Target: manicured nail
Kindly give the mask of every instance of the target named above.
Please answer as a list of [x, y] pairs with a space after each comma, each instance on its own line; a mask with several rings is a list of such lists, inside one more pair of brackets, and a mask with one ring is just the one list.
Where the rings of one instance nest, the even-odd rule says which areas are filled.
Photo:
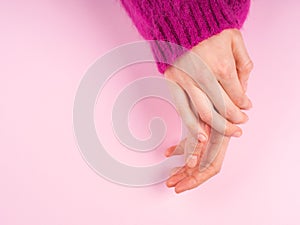
[[235, 137], [239, 137], [243, 134], [242, 133], [241, 131], [237, 131], [232, 135]]
[[205, 142], [207, 140], [206, 136], [202, 134], [198, 134], [198, 140], [201, 142]]
[[187, 163], [188, 167], [195, 167], [197, 164], [197, 156], [193, 155], [192, 155], [188, 157], [188, 159]]

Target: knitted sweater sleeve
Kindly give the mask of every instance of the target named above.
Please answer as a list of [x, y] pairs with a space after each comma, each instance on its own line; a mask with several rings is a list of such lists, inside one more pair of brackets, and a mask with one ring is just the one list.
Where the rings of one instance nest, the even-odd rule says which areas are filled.
[[245, 21], [250, 5], [250, 0], [120, 0], [123, 6], [141, 35], [147, 40], [155, 40], [171, 42], [184, 47], [185, 48], [175, 48], [174, 45], [162, 45], [161, 42], [150, 41], [151, 48], [158, 66], [158, 70], [163, 74], [169, 65], [163, 62], [173, 63], [175, 59], [184, 53], [185, 49], [190, 49], [202, 41], [220, 32], [225, 29], [234, 28], [240, 29]]

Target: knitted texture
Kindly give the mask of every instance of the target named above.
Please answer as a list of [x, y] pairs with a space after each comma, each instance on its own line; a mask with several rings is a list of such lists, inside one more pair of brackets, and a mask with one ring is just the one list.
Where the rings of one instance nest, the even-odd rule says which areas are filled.
[[[154, 40], [171, 42], [177, 44], [175, 45], [154, 41], [149, 42], [160, 72], [164, 73], [168, 66], [171, 64], [188, 49], [189, 50], [200, 42], [220, 32], [225, 29], [234, 28], [240, 29], [245, 21], [249, 10], [250, 0], [120, 0], [123, 6], [141, 35], [147, 40]], [[185, 48], [173, 47], [179, 45]]]

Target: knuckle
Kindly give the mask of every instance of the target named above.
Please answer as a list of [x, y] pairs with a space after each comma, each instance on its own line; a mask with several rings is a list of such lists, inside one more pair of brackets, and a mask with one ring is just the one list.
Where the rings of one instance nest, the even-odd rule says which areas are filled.
[[232, 135], [234, 128], [234, 126], [230, 123], [228, 122], [225, 127], [225, 133], [224, 131], [225, 135]]
[[233, 41], [237, 41], [238, 42], [243, 40], [242, 33], [241, 34], [240, 30], [236, 29], [232, 29], [232, 35]]
[[230, 107], [226, 109], [225, 114], [226, 118], [231, 118], [236, 114], [236, 110]]
[[241, 36], [241, 33], [239, 29], [235, 28], [231, 30], [233, 31], [232, 32], [236, 35]]
[[222, 79], [232, 79], [234, 76], [234, 69], [232, 65], [228, 62], [225, 61], [220, 63], [218, 68], [218, 72]]
[[200, 116], [202, 120], [206, 122], [207, 123], [211, 121], [212, 120], [212, 116], [211, 112], [207, 111], [203, 111], [205, 112], [201, 112]]
[[249, 60], [248, 62], [243, 65], [240, 69], [242, 71], [246, 73], [250, 73], [253, 69], [254, 68], [254, 64], [252, 60]]
[[234, 100], [235, 102], [238, 106], [242, 106], [243, 105], [245, 101], [244, 97], [240, 96], [236, 96]]
[[238, 41], [239, 41], [243, 40], [241, 32], [237, 29], [233, 29], [232, 34], [233, 40]]
[[226, 29], [225, 28], [224, 33], [227, 33], [231, 36], [241, 35], [240, 31], [238, 29], [234, 28], [230, 29]]

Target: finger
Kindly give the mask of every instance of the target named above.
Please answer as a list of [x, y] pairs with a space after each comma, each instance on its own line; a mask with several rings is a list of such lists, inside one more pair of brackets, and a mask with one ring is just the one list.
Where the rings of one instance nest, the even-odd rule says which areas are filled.
[[[219, 89], [220, 95], [219, 99], [223, 99], [223, 104], [219, 103], [219, 105], [215, 107], [217, 108], [219, 114], [229, 121], [235, 124], [239, 124], [248, 121], [248, 116], [243, 112], [233, 103], [221, 86]], [[193, 101], [193, 99], [198, 99], [194, 101], [198, 101], [202, 98], [209, 102], [208, 98], [200, 88], [196, 86], [192, 86], [194, 87], [185, 87], [189, 90], [188, 92]]]
[[183, 167], [176, 167], [172, 169], [171, 168], [170, 177], [171, 177], [176, 174], [178, 173], [182, 173], [183, 171]]
[[216, 174], [211, 170], [207, 169], [202, 172], [201, 173], [197, 171], [195, 172], [196, 174], [191, 176], [185, 177], [179, 181], [174, 185], [171, 187], [175, 187], [175, 191], [176, 193], [180, 193], [185, 191], [190, 190], [197, 187], [205, 182], [215, 175]]
[[236, 67], [239, 79], [243, 89], [245, 93], [247, 89], [247, 85], [250, 73], [252, 70], [254, 65], [249, 55], [244, 42], [242, 35], [241, 36], [240, 32], [238, 36], [237, 34], [233, 40], [232, 49], [233, 55], [235, 59]]
[[171, 177], [166, 181], [166, 185], [169, 187], [173, 187], [179, 182], [184, 179], [187, 175], [184, 173], [178, 173], [176, 174]]
[[185, 191], [188, 190], [192, 189], [198, 186], [199, 186], [196, 179], [192, 176], [190, 177], [186, 177], [178, 182], [177, 181], [176, 185], [174, 185], [175, 187], [175, 191], [177, 194]]
[[172, 178], [172, 177], [177, 175], [180, 174], [185, 174], [186, 177], [187, 175], [186, 170], [187, 172], [187, 167], [185, 166], [181, 166], [183, 167], [176, 167], [171, 170], [170, 178], [168, 180]]
[[229, 138], [224, 136], [220, 134], [214, 130], [211, 130], [211, 133], [209, 141], [206, 149], [203, 153], [199, 167], [201, 172], [202, 171], [211, 166], [215, 167], [215, 165], [217, 157], [220, 157], [221, 152], [225, 150], [226, 150], [227, 146], [228, 146]]
[[232, 101], [222, 87], [220, 90], [222, 97], [224, 101], [224, 106], [220, 108], [220, 107], [217, 108], [218, 112], [225, 118], [231, 122], [235, 124], [239, 124], [247, 122], [249, 118], [248, 118], [247, 114], [241, 111], [241, 109], [236, 106]]
[[183, 154], [184, 150], [183, 148], [177, 145], [176, 145], [169, 147], [165, 152], [165, 156], [168, 157], [175, 155], [178, 155]]
[[[203, 90], [212, 102], [213, 104], [223, 117], [228, 119], [230, 118], [230, 121], [234, 123], [239, 123], [246, 122], [248, 118], [245, 114], [240, 111], [237, 107], [233, 108], [234, 102], [231, 101], [231, 98], [228, 97], [228, 93], [224, 92], [218, 81], [215, 76], [206, 64], [202, 60], [198, 55], [190, 51], [185, 57], [190, 62], [187, 64], [183, 62], [185, 61], [179, 60], [176, 65], [182, 70], [178, 70], [178, 81], [183, 87], [187, 91], [191, 82], [185, 77], [189, 77], [194, 83], [198, 87]], [[249, 99], [243, 95], [237, 95], [237, 101], [243, 101], [242, 97], [243, 98]], [[227, 112], [230, 112], [226, 118], [225, 110], [228, 108]], [[227, 96], [227, 99], [225, 102], [223, 96]], [[241, 90], [242, 89], [240, 84], [238, 80], [238, 84]], [[237, 106], [241, 105], [243, 109], [243, 104], [236, 104]], [[231, 102], [230, 106], [227, 102]], [[251, 101], [249, 106], [251, 108]], [[179, 79], [183, 77], [185, 79]]]
[[[219, 90], [216, 92], [219, 92], [219, 100], [218, 105], [214, 105], [214, 106], [219, 114], [221, 115], [229, 121], [235, 124], [239, 124], [244, 123], [248, 121], [248, 117], [247, 114], [242, 111], [241, 110], [241, 109], [236, 106], [224, 90], [221, 86], [220, 84], [219, 86]], [[221, 101], [222, 99], [222, 103]]]
[[172, 146], [167, 149], [165, 153], [165, 156], [168, 157], [175, 155], [180, 155], [184, 153], [184, 149], [186, 140], [186, 138], [183, 140], [177, 145]]
[[176, 107], [177, 111], [190, 132], [194, 137], [201, 141], [203, 141], [207, 140], [207, 136], [202, 126], [200, 126], [199, 122], [196, 116], [192, 111], [190, 107], [189, 100], [187, 95], [183, 89], [176, 83], [170, 80], [169, 79], [168, 85], [170, 89], [171, 94], [173, 98], [174, 103]]
[[[209, 146], [209, 148], [208, 152], [213, 151], [212, 156], [215, 156], [216, 148], [218, 149], [216, 157], [211, 157], [215, 159], [214, 160], [213, 163], [209, 164], [208, 168], [207, 165], [201, 170], [194, 171], [194, 173], [190, 176], [180, 180], [175, 186], [175, 189], [176, 193], [180, 193], [184, 191], [192, 189], [202, 184], [209, 179], [214, 176], [220, 171], [225, 155], [228, 144], [230, 139], [228, 137], [224, 137], [222, 140], [219, 136], [217, 136], [217, 141], [218, 139], [219, 143], [215, 142], [213, 145]], [[219, 135], [217, 132], [213, 134], [212, 135]]]
[[197, 165], [202, 153], [204, 145], [204, 142], [200, 142], [196, 139], [190, 136], [191, 137], [187, 137], [185, 144], [184, 150], [186, 165], [191, 168], [195, 167]]
[[190, 96], [192, 103], [195, 107], [202, 121], [206, 123], [211, 127], [216, 130], [221, 134], [223, 134], [227, 136], [233, 136], [237, 137], [241, 136], [242, 132], [242, 130], [237, 126], [228, 121], [221, 116], [214, 108], [211, 102], [208, 98], [203, 92], [202, 90], [197, 87], [192, 85], [187, 90], [189, 96]]
[[201, 172], [207, 172], [207, 173], [215, 175], [220, 172], [226, 152], [230, 139], [231, 138], [225, 137], [218, 137], [219, 134], [216, 131], [216, 133], [212, 135], [216, 135], [216, 139], [217, 141], [208, 146], [208, 154], [202, 158], [203, 160], [200, 164], [199, 170], [200, 172], [201, 173], [195, 174], [196, 179], [199, 183], [203, 183], [202, 182]]
[[250, 100], [249, 99], [245, 94], [241, 84], [238, 76], [234, 59], [232, 54], [232, 59], [227, 59], [228, 61], [222, 64], [223, 66], [219, 69], [217, 73], [218, 79], [223, 88], [232, 101], [235, 105], [242, 109], [247, 109], [251, 108], [252, 105]]

